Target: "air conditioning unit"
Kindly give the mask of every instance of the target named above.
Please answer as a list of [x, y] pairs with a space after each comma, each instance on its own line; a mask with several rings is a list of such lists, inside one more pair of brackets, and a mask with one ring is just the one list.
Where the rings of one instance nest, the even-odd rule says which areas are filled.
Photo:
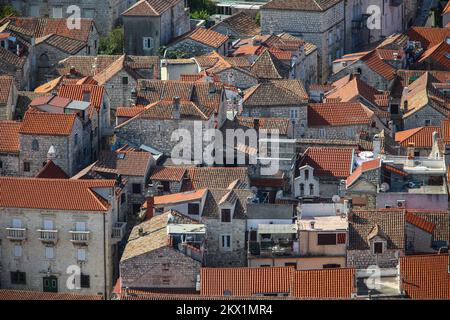
[[397, 207], [400, 208], [405, 208], [406, 206], [406, 200], [397, 200]]

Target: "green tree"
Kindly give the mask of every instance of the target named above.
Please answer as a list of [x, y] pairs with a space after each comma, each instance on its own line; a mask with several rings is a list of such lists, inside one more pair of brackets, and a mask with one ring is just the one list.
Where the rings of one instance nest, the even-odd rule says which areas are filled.
[[191, 13], [191, 18], [194, 19], [198, 19], [207, 20], [210, 16], [210, 15], [207, 10], [199, 10]]
[[20, 16], [20, 14], [13, 6], [9, 5], [2, 5], [4, 6], [0, 6], [0, 19], [10, 15]]
[[116, 55], [123, 54], [124, 46], [124, 29], [121, 27], [117, 27], [106, 37], [100, 38], [99, 54], [112, 55]]
[[211, 15], [214, 14], [216, 9], [215, 3], [211, 0], [188, 0], [188, 5], [191, 10], [191, 12], [200, 11], [204, 10], [208, 12], [210, 16]]
[[255, 18], [255, 21], [260, 27], [261, 23], [261, 15], [260, 11], [258, 11]]

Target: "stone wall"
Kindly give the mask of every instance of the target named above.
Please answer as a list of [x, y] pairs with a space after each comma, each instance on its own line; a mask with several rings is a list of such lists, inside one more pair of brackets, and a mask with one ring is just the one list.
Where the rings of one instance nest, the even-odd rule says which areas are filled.
[[376, 265], [381, 268], [394, 268], [398, 266], [399, 260], [399, 256], [404, 255], [403, 250], [392, 249], [388, 249], [382, 254], [374, 254], [369, 250], [347, 250], [347, 267], [353, 267], [359, 269], [364, 269], [370, 267], [368, 266]]
[[431, 120], [429, 125], [434, 126], [440, 126], [442, 121], [442, 120], [446, 119], [446, 116], [439, 112], [435, 109], [428, 105], [428, 106], [424, 107], [417, 111], [407, 117], [403, 117], [403, 130], [406, 130], [415, 128], [425, 126], [425, 120]]
[[201, 263], [170, 247], [163, 247], [156, 250], [131, 258], [120, 263], [120, 272], [122, 280], [122, 286], [132, 288], [196, 288], [196, 283], [197, 277], [200, 273]]
[[[244, 90], [249, 88], [258, 84], [258, 80], [257, 77], [251, 75], [238, 70], [233, 68], [234, 69], [228, 69], [224, 71], [220, 72], [216, 74], [224, 84], [234, 85], [238, 88]], [[231, 71], [234, 77], [234, 83], [230, 83], [229, 80], [228, 75]]]
[[[131, 76], [123, 69], [104, 84], [105, 89], [109, 97], [110, 102], [111, 118], [114, 119], [116, 113], [117, 107], [126, 107], [131, 106], [132, 102], [132, 95], [131, 93], [132, 89], [136, 87], [136, 80]], [[123, 84], [124, 78], [127, 78], [127, 84]]]
[[222, 46], [218, 48], [214, 48], [188, 38], [187, 39], [183, 39], [168, 46], [167, 50], [168, 54], [176, 52], [180, 52], [188, 56], [188, 57], [192, 57], [204, 55], [211, 53], [213, 50], [224, 56], [226, 53], [225, 51], [226, 43], [222, 45]]
[[[244, 267], [247, 265], [246, 246], [245, 234], [246, 228], [246, 220], [240, 219], [233, 219], [231, 223], [222, 223], [219, 219], [209, 218], [202, 218], [201, 222], [205, 224], [206, 230], [206, 267]], [[222, 250], [220, 246], [221, 235], [231, 235], [231, 250], [227, 251]]]
[[1, 164], [0, 169], [0, 176], [14, 176], [19, 175], [19, 155], [17, 154], [8, 154], [0, 153], [0, 160]]

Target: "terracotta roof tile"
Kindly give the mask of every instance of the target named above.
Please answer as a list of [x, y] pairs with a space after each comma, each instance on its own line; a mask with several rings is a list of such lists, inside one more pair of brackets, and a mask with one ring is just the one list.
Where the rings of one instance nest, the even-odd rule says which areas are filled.
[[25, 114], [22, 125], [20, 130], [20, 134], [33, 135], [54, 135], [67, 136], [71, 134], [73, 129], [74, 124], [77, 118], [77, 114], [70, 114], [50, 113], [34, 111], [29, 110]]
[[151, 153], [139, 151], [127, 151], [119, 152], [105, 151], [100, 154], [100, 159], [95, 165], [92, 170], [112, 169], [119, 174], [126, 176], [145, 176], [149, 167], [149, 162], [152, 157]]
[[114, 188], [115, 184], [115, 180], [86, 180], [52, 179], [22, 178], [11, 177], [0, 177], [0, 207], [9, 208], [28, 208], [39, 209], [62, 210], [71, 210], [106, 212], [110, 206], [106, 201], [92, 190], [96, 188]]
[[145, 110], [145, 107], [143, 106], [137, 106], [133, 107], [118, 107], [116, 111], [116, 117], [119, 118], [132, 118], [134, 117]]
[[450, 29], [446, 28], [438, 28], [422, 27], [414, 26], [409, 29], [406, 33], [410, 41], [417, 41], [421, 42], [423, 48], [426, 50], [431, 47], [435, 46], [440, 43], [446, 40], [447, 37], [450, 37]]
[[36, 176], [36, 178], [47, 179], [69, 179], [69, 177], [63, 169], [62, 169], [51, 160], [46, 163], [46, 164], [40, 171]]
[[19, 132], [22, 124], [20, 122], [10, 121], [0, 121], [0, 152], [13, 153], [19, 153], [19, 143], [20, 145], [19, 136]]
[[193, 40], [205, 45], [216, 49], [219, 48], [229, 40], [229, 36], [223, 35], [210, 29], [207, 29], [203, 27], [199, 27], [182, 35], [173, 41], [169, 46], [184, 40], [189, 39]]
[[33, 300], [37, 301], [52, 300], [82, 300], [80, 301], [89, 300], [103, 300], [103, 297], [100, 295], [86, 295], [67, 293], [54, 293], [46, 292], [30, 291], [20, 290], [0, 289], [0, 300], [21, 300], [28, 301]]
[[6, 105], [10, 96], [11, 89], [14, 84], [14, 79], [12, 76], [2, 75], [4, 76], [0, 76], [0, 106], [2, 105]]
[[140, 0], [124, 12], [121, 14], [124, 16], [160, 16], [166, 11], [179, 2], [181, 0]]
[[441, 127], [426, 126], [428, 127], [421, 127], [403, 131], [395, 132], [395, 139], [399, 144], [406, 148], [410, 143], [414, 143], [415, 148], [431, 148], [433, 143], [432, 136], [433, 132], [438, 132], [439, 136], [441, 136]]
[[244, 12], [239, 12], [227, 18], [226, 18], [211, 28], [213, 31], [220, 27], [224, 25], [232, 30], [237, 33], [240, 38], [246, 37], [250, 37], [261, 34], [261, 29], [259, 25], [248, 15]]
[[292, 267], [268, 267], [266, 268], [202, 268], [200, 273], [201, 281], [201, 287], [200, 294], [203, 296], [253, 296], [258, 294], [271, 293], [289, 293], [291, 289], [292, 278], [295, 271]]
[[433, 69], [450, 70], [450, 58], [447, 56], [450, 52], [450, 45], [445, 40], [437, 45], [430, 47], [427, 51], [423, 52], [418, 61], [420, 63], [426, 61], [430, 62]]
[[[359, 102], [341, 102], [339, 103], [316, 103], [308, 105], [308, 126], [340, 126], [360, 124], [371, 124], [374, 112], [369, 109]], [[353, 116], [348, 117], [349, 113]]]
[[188, 172], [189, 180], [184, 182], [182, 187], [182, 191], [194, 190], [208, 188], [226, 189], [233, 181], [239, 180], [245, 183], [249, 184], [248, 169], [244, 167], [235, 168], [229, 167], [198, 167], [194, 168], [187, 168]]
[[408, 209], [407, 212], [412, 214], [417, 217], [435, 225], [433, 232], [433, 240], [438, 241], [446, 241], [448, 244], [450, 241], [450, 216], [448, 211], [431, 210], [418, 210]]
[[431, 234], [434, 230], [436, 226], [435, 224], [424, 219], [410, 212], [406, 212], [405, 217], [405, 221]]
[[449, 255], [422, 255], [420, 256], [406, 256], [400, 257], [400, 273], [402, 286], [409, 298], [414, 299], [432, 299], [434, 300], [441, 299], [450, 300], [449, 271]]
[[298, 298], [323, 299], [348, 299], [352, 298], [352, 294], [356, 292], [355, 277], [356, 273], [355, 269], [349, 268], [337, 268], [335, 269], [303, 270], [299, 271], [295, 271], [292, 295]]
[[339, 0], [272, 0], [266, 4], [261, 7], [261, 9], [292, 10], [299, 11], [324, 11], [339, 3]]
[[244, 108], [250, 108], [253, 106], [288, 106], [293, 105], [297, 106], [308, 103], [308, 95], [302, 83], [298, 80], [270, 80], [259, 84], [246, 90], [244, 94], [244, 100], [243, 102]]
[[373, 50], [361, 58], [359, 59], [363, 62], [372, 70], [387, 80], [391, 80], [394, 79], [395, 75], [395, 69], [391, 66], [382, 60], [375, 50]]
[[254, 75], [261, 79], [285, 79], [289, 78], [290, 67], [284, 63], [268, 50], [264, 50], [262, 54], [257, 58], [251, 67], [250, 70]]
[[207, 191], [206, 189], [197, 189], [199, 190], [172, 194], [154, 197], [154, 201], [155, 205], [162, 205], [178, 203], [189, 202], [196, 200], [198, 200], [204, 197]]
[[346, 180], [346, 187], [350, 187], [353, 183], [357, 181], [360, 176], [365, 172], [373, 170], [380, 168], [381, 164], [381, 159], [375, 159], [373, 160], [367, 161], [362, 163], [359, 167], [355, 169], [352, 173]]
[[309, 165], [314, 168], [314, 176], [331, 176], [337, 178], [347, 178], [351, 173], [354, 150], [355, 149], [347, 148], [312, 147], [309, 147], [304, 153], [300, 161], [299, 166]]
[[84, 101], [84, 95], [88, 94], [90, 104], [98, 110], [102, 107], [103, 98], [105, 93], [105, 88], [102, 86], [92, 85], [88, 85], [85, 84], [81, 85], [64, 85], [60, 88], [58, 92], [58, 96], [65, 98], [72, 99], [70, 100]]
[[184, 176], [185, 176], [187, 169], [183, 167], [156, 167], [150, 177], [150, 180], [165, 181], [178, 181], [178, 182], [182, 181]]

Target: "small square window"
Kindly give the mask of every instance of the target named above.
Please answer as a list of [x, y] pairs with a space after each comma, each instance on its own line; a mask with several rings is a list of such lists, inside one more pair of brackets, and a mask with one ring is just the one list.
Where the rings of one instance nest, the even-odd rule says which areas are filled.
[[10, 274], [11, 280], [11, 284], [22, 284], [22, 285], [26, 284], [26, 273], [24, 272], [17, 271], [15, 272], [11, 272]]
[[77, 249], [77, 260], [80, 261], [86, 261], [86, 249]]
[[24, 162], [23, 164], [24, 172], [29, 172], [31, 171], [30, 166], [30, 162]]
[[133, 194], [140, 194], [141, 192], [141, 184], [136, 184], [136, 183], [132, 185], [132, 190]]
[[231, 210], [229, 209], [222, 209], [221, 212], [221, 221], [227, 223], [231, 222]]
[[122, 77], [122, 84], [124, 85], [128, 85], [129, 81], [128, 77]]
[[45, 258], [48, 259], [54, 259], [55, 255], [54, 254], [54, 247], [52, 247], [48, 246], [50, 247], [45, 247]]
[[381, 242], [375, 242], [374, 245], [374, 254], [382, 254], [383, 252], [383, 243]]
[[88, 275], [81, 274], [80, 279], [80, 284], [81, 288], [90, 288], [90, 276]]

